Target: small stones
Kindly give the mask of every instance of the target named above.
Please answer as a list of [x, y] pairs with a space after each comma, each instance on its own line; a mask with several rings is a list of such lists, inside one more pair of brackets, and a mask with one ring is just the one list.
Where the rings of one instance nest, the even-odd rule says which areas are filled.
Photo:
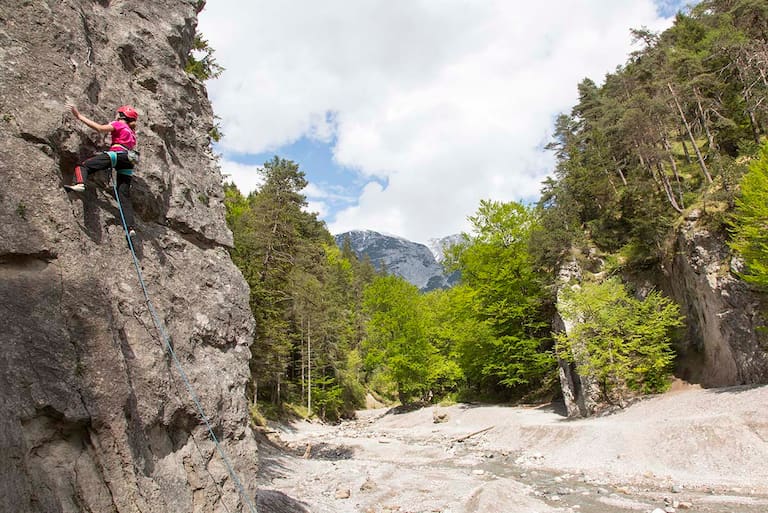
[[433, 419], [433, 423], [437, 424], [438, 423], [444, 423], [448, 421], [448, 416], [447, 412], [437, 411], [439, 410], [435, 409], [432, 415]]
[[360, 491], [365, 492], [371, 491], [376, 489], [376, 483], [369, 477], [367, 477], [365, 481], [360, 487]]

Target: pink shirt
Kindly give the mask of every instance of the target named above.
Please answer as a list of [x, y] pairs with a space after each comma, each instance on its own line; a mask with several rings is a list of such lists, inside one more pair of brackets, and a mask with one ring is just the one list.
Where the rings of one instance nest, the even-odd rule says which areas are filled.
[[[113, 128], [111, 135], [112, 143], [111, 141], [111, 146], [120, 145], [129, 150], [133, 149], [136, 144], [136, 137], [134, 132], [126, 122], [121, 120], [116, 120], [109, 123]], [[119, 151], [122, 148], [114, 148]]]

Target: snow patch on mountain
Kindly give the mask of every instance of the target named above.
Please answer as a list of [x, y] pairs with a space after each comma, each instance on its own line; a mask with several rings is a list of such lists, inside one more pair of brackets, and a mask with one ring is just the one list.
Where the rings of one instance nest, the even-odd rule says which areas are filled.
[[425, 245], [408, 240], [398, 236], [384, 234], [370, 230], [355, 230], [335, 235], [337, 246], [342, 247], [345, 239], [349, 239], [352, 250], [360, 257], [367, 255], [378, 270], [384, 269], [389, 273], [399, 276], [424, 291], [450, 287], [455, 281], [446, 276], [442, 267], [435, 257], [434, 250]]

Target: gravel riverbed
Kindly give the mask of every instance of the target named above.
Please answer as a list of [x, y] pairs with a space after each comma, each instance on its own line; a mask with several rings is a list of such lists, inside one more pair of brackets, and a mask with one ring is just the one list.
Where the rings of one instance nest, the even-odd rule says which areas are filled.
[[638, 402], [619, 413], [590, 419], [567, 420], [556, 405], [532, 407], [462, 404], [445, 407], [429, 407], [398, 414], [386, 409], [358, 411], [357, 419], [334, 425], [298, 421], [288, 425], [272, 425], [260, 447], [261, 466], [259, 482], [261, 493], [281, 493], [297, 502], [285, 511], [352, 513], [567, 513], [651, 512], [764, 513], [768, 510], [768, 386], [703, 389], [688, 386]]

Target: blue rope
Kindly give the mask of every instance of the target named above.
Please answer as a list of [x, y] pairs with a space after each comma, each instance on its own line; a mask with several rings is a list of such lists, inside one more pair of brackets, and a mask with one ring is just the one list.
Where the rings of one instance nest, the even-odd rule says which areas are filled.
[[182, 378], [201, 418], [207, 427], [209, 434], [226, 466], [229, 473], [238, 488], [239, 492], [246, 502], [252, 513], [258, 513], [255, 506], [245, 490], [213, 430], [210, 422], [186, 374], [183, 369], [170, 341], [163, 324], [160, 320], [149, 296], [129, 232], [120, 200], [117, 185], [117, 181], [113, 176], [113, 187], [123, 226], [141, 287], [149, 310], [156, 328], [161, 335], [167, 349], [173, 360], [178, 372]]

